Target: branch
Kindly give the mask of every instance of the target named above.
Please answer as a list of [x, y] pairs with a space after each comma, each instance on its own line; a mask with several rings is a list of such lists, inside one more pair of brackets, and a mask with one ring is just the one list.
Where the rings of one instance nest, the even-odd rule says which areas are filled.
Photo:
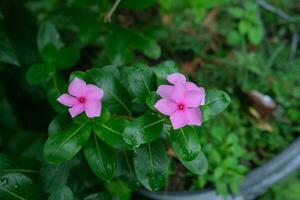
[[116, 0], [111, 9], [108, 13], [104, 18], [104, 22], [106, 23], [111, 22], [111, 18], [116, 9], [119, 4], [120, 4], [121, 0]]
[[295, 21], [293, 19], [293, 18], [280, 9], [273, 6], [274, 5], [269, 4], [263, 0], [257, 0], [258, 5], [263, 8], [277, 15], [286, 21], [291, 22]]

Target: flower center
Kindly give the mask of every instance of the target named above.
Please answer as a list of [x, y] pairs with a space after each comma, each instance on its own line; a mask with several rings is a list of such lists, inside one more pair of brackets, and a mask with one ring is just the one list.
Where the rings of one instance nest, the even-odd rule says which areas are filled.
[[80, 103], [84, 103], [85, 102], [85, 98], [84, 97], [80, 97], [79, 100]]
[[185, 107], [184, 104], [178, 104], [178, 109], [180, 110], [184, 110]]

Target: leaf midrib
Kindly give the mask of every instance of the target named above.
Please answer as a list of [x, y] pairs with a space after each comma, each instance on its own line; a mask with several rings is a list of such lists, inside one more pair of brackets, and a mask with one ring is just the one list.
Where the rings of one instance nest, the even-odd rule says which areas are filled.
[[94, 134], [94, 138], [97, 152], [98, 158], [99, 156], [99, 160], [102, 166], [104, 171], [105, 171], [106, 174], [108, 174], [106, 168], [105, 169], [104, 164], [102, 156], [99, 148], [97, 139], [96, 134]]
[[114, 130], [111, 128], [103, 124], [101, 124], [101, 128], [102, 127], [112, 132], [116, 133], [120, 135], [121, 135], [123, 134], [119, 132], [115, 130]]
[[61, 149], [64, 144], [78, 133], [80, 129], [84, 127], [89, 121], [88, 121], [82, 125], [67, 138], [66, 139], [56, 150], [55, 152], [51, 154], [50, 158], [53, 158], [56, 153], [57, 155], [57, 152]]
[[141, 132], [142, 131], [145, 129], [157, 124], [164, 121], [166, 119], [160, 119], [160, 120], [153, 122], [141, 128]]

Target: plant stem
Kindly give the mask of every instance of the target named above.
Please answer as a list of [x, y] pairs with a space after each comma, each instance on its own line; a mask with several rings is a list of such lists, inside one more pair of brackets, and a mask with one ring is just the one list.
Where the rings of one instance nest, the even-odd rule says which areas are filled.
[[116, 0], [111, 9], [108, 13], [104, 18], [104, 22], [109, 23], [107, 22], [111, 22], [111, 19], [112, 15], [115, 11], [117, 7], [121, 1], [122, 0]]

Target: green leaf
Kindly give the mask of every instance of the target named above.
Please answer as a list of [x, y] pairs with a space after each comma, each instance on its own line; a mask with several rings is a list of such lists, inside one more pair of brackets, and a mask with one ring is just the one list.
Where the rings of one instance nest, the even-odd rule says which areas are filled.
[[196, 158], [200, 152], [201, 151], [201, 147], [199, 137], [194, 128], [190, 126], [188, 126], [177, 130], [171, 130], [168, 135], [168, 140], [177, 157], [181, 160], [188, 161], [190, 161]]
[[247, 33], [252, 27], [251, 23], [246, 20], [241, 20], [239, 23], [239, 28], [238, 26], [239, 30], [240, 33], [246, 35], [244, 34], [248, 34]]
[[168, 165], [169, 161], [165, 150], [162, 144], [158, 139], [156, 141], [142, 145], [136, 150], [134, 157], [134, 165], [137, 178], [141, 184], [149, 190], [153, 191], [157, 191], [165, 185], [167, 176], [168, 169]]
[[115, 148], [122, 149], [129, 149], [130, 147], [129, 145], [124, 142], [122, 134], [124, 129], [127, 125], [129, 121], [122, 119], [112, 119], [113, 118], [110, 119], [104, 123], [103, 123], [99, 120], [98, 119], [94, 120], [94, 131], [99, 138], [109, 145]]
[[54, 64], [56, 61], [59, 54], [59, 52], [57, 48], [53, 45], [51, 44], [47, 44], [49, 45], [46, 45], [43, 49], [41, 53], [42, 58], [45, 63], [52, 65], [54, 65]]
[[196, 158], [190, 161], [186, 161], [180, 160], [183, 165], [189, 170], [194, 173], [198, 175], [202, 175], [207, 172], [208, 167], [208, 163], [206, 158], [202, 151], [197, 155], [197, 157]]
[[234, 46], [240, 44], [242, 42], [243, 36], [238, 32], [234, 30], [233, 30], [228, 33], [226, 33], [226, 40], [228, 44]]
[[164, 119], [161, 119], [155, 116], [151, 115], [146, 115], [138, 118], [130, 122], [128, 126], [124, 129], [123, 136], [125, 142], [130, 145], [136, 147], [142, 144], [150, 142], [158, 138], [162, 132], [163, 124]]
[[51, 130], [55, 129], [55, 131], [50, 133], [50, 135], [45, 144], [44, 149], [44, 156], [47, 161], [51, 163], [59, 163], [70, 159], [77, 154], [77, 153], [86, 142], [90, 136], [91, 128], [91, 124], [89, 121], [83, 124], [69, 123], [65, 124], [61, 124], [57, 127], [52, 127]]
[[48, 200], [73, 200], [74, 198], [73, 193], [69, 187], [65, 185], [65, 186], [59, 188], [55, 191], [49, 196]]
[[158, 0], [159, 5], [160, 3], [161, 8], [163, 8], [165, 10], [170, 10], [172, 7], [172, 0]]
[[234, 7], [228, 7], [227, 11], [228, 11], [229, 14], [238, 19], [244, 18], [243, 17], [245, 14], [245, 10], [243, 8], [236, 6]]
[[120, 83], [119, 78], [119, 72], [117, 68], [113, 66], [107, 66], [100, 69], [96, 69], [96, 68], [89, 70], [88, 69], [88, 74], [98, 87], [102, 88], [104, 91], [103, 103], [103, 107], [107, 107], [112, 113], [121, 114], [126, 114], [131, 115], [131, 110], [130, 112], [131, 104], [131, 100], [130, 95], [127, 91], [125, 87]]
[[122, 200], [130, 200], [131, 198], [131, 194], [132, 192], [124, 182], [120, 180], [116, 180], [111, 182], [110, 182], [105, 185], [106, 189], [113, 195], [117, 197]]
[[7, 200], [39, 200], [44, 199], [40, 189], [38, 185], [25, 175], [18, 173], [10, 173], [0, 177], [0, 199]]
[[56, 69], [67, 69], [74, 66], [79, 60], [80, 58], [80, 53], [78, 49], [74, 47], [65, 47], [67, 48], [62, 48], [59, 53], [57, 60], [55, 63], [56, 67]]
[[166, 61], [152, 67], [152, 69], [156, 75], [157, 79], [157, 85], [161, 85], [162, 84], [167, 83], [167, 76], [174, 73], [179, 72], [179, 68], [177, 64], [173, 61]]
[[160, 97], [157, 95], [157, 92], [152, 92], [148, 94], [146, 98], [146, 103], [148, 107], [154, 111], [156, 111], [158, 110], [154, 108], [155, 103], [159, 100]]
[[0, 154], [0, 176], [1, 176], [8, 173], [22, 173], [26, 175], [31, 175], [38, 174], [39, 172], [39, 167], [40, 167], [39, 163], [31, 159], [27, 158], [11, 158], [4, 154]]
[[32, 84], [38, 84], [44, 82], [45, 82], [53, 75], [55, 70], [53, 66], [47, 64], [41, 63], [37, 63], [39, 64], [35, 64], [30, 67], [26, 74], [26, 78], [29, 83]]
[[42, 166], [40, 174], [41, 174], [41, 180], [44, 190], [45, 193], [52, 193], [59, 188], [63, 187], [67, 183], [69, 176], [70, 171], [77, 165], [79, 164], [79, 160], [77, 159], [73, 159], [60, 164], [52, 164], [44, 163]]
[[209, 120], [216, 115], [222, 112], [227, 108], [230, 103], [231, 100], [229, 95], [226, 92], [217, 90], [208, 90], [207, 92], [206, 90], [205, 103], [202, 107], [201, 105], [200, 109], [202, 114], [202, 122], [205, 122]]
[[129, 47], [128, 49], [128, 45], [129, 45], [127, 41], [121, 37], [119, 37], [119, 32], [114, 32], [114, 33], [108, 36], [105, 45], [106, 53], [109, 60], [112, 64], [116, 66], [120, 66], [126, 64], [133, 56], [132, 50]]
[[138, 64], [129, 68], [126, 75], [126, 78], [128, 82], [128, 87], [130, 92], [142, 102], [145, 102], [145, 100], [148, 94], [152, 91], [156, 89], [156, 79], [155, 75], [152, 70], [148, 67], [142, 64]]
[[37, 41], [38, 48], [41, 53], [45, 47], [49, 44], [51, 44], [57, 48], [58, 49], [62, 48], [63, 46], [63, 42], [62, 42], [59, 34], [54, 24], [51, 23], [46, 21], [40, 25], [38, 32]]
[[132, 36], [131, 36], [133, 40], [131, 41], [133, 45], [136, 49], [150, 58], [154, 59], [158, 59], [161, 55], [161, 49], [156, 40], [150, 37], [146, 36], [141, 33], [137, 31], [133, 31], [131, 32]]
[[87, 73], [86, 72], [78, 71], [74, 71], [70, 74], [69, 81], [70, 82], [76, 77], [81, 79], [87, 81], [88, 77], [89, 78]]
[[257, 27], [252, 27], [249, 31], [247, 35], [249, 39], [252, 44], [256, 45], [260, 44], [263, 38], [263, 34], [261, 28]]
[[116, 155], [113, 148], [108, 145], [97, 138], [95, 134], [93, 135], [88, 142], [84, 147], [84, 154], [90, 167], [98, 178], [104, 181], [111, 181], [114, 176], [115, 176], [116, 170]]
[[124, 151], [119, 151], [117, 155], [117, 167], [116, 176], [122, 180], [127, 186], [133, 190], [137, 188], [138, 183], [137, 183], [135, 174], [134, 170], [133, 161], [133, 153], [132, 151], [128, 151], [122, 150]]

